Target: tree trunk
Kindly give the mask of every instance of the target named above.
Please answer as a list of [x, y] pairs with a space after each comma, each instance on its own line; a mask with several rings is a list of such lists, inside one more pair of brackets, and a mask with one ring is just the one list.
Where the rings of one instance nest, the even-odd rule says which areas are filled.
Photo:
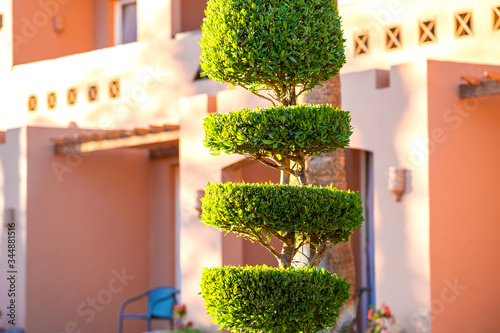
[[[351, 249], [350, 242], [346, 243], [339, 243], [327, 249], [322, 264], [319, 266], [325, 268], [329, 271], [345, 278], [351, 284], [350, 295], [348, 299], [340, 309], [340, 313], [335, 326], [331, 328], [330, 332], [334, 333], [349, 332], [351, 325], [354, 320], [356, 315], [355, 308], [355, 284], [356, 280], [355, 271], [354, 260]], [[321, 155], [312, 159], [308, 159], [306, 163], [306, 172], [309, 183], [318, 186], [329, 186], [331, 183], [335, 187], [342, 190], [346, 190], [345, 164], [345, 155], [343, 150], [339, 149], [335, 152]], [[317, 86], [311, 92], [306, 95], [302, 94], [299, 99], [299, 103], [320, 104], [330, 104], [335, 107], [341, 107], [340, 80], [339, 75], [323, 83], [323, 87]]]

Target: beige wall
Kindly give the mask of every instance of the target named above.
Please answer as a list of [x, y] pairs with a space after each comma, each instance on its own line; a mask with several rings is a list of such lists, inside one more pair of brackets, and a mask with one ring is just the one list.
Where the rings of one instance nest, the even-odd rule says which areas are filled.
[[[151, 275], [150, 192], [150, 169], [146, 150], [120, 150], [97, 152], [84, 155], [74, 154], [55, 156], [48, 138], [65, 134], [71, 134], [71, 130], [40, 128], [27, 128], [28, 179], [27, 214], [27, 248], [28, 258], [26, 331], [60, 332], [71, 327], [78, 327], [84, 332], [111, 332], [117, 330], [117, 316], [120, 304], [123, 300], [141, 293], [149, 288]], [[145, 327], [145, 322], [133, 323], [127, 322], [126, 332], [137, 332]]]
[[[350, 147], [370, 151], [373, 155], [373, 172], [375, 271], [376, 300], [378, 305], [384, 302], [391, 307], [403, 329], [413, 330], [411, 321], [421, 309], [428, 309], [430, 305], [429, 218], [428, 162], [425, 147], [416, 158], [413, 150], [418, 146], [418, 141], [427, 139], [427, 118], [426, 63], [422, 61], [393, 67], [388, 73], [373, 70], [342, 75], [342, 94], [343, 108], [351, 112], [352, 118], [353, 133]], [[388, 190], [388, 167], [403, 167], [408, 169], [406, 180], [407, 189], [401, 202], [396, 202], [394, 197]], [[377, 77], [387, 81], [389, 86], [376, 89]], [[422, 157], [421, 163], [415, 163], [417, 157]]]
[[[347, 62], [341, 71], [345, 73], [354, 72], [376, 68], [389, 68], [390, 66], [414, 61], [426, 58], [467, 62], [475, 62], [494, 63], [498, 61], [498, 55], [500, 51], [500, 31], [493, 31], [492, 26], [493, 12], [492, 7], [500, 5], [497, 0], [483, 0], [479, 1], [469, 0], [443, 1], [425, 0], [421, 1], [405, 0], [381, 0], [377, 1], [365, 0], [346, 0], [340, 7], [344, 30], [344, 36], [347, 40], [346, 47]], [[419, 41], [418, 20], [435, 18], [437, 23], [436, 30], [437, 42], [421, 45]], [[473, 36], [455, 37], [455, 22], [454, 15], [464, 11], [473, 11], [472, 24]], [[386, 50], [386, 28], [401, 24], [401, 34], [402, 48], [398, 49]], [[360, 31], [369, 31], [369, 53], [358, 56], [354, 55], [354, 34]]]
[[219, 181], [221, 164], [226, 159], [222, 158], [218, 161], [205, 150], [202, 143], [203, 137], [202, 119], [210, 111], [215, 111], [214, 98], [204, 95], [181, 99], [181, 119], [180, 162], [180, 198], [181, 212], [179, 257], [181, 272], [181, 289], [182, 301], [187, 304], [189, 312], [188, 317], [195, 322], [196, 327], [211, 328], [210, 319], [207, 315], [202, 298], [197, 294], [201, 291], [199, 285], [203, 268], [218, 266], [222, 264], [220, 232], [213, 228], [208, 227], [199, 222], [198, 212], [194, 209], [197, 202], [197, 191], [202, 190], [208, 181]]
[[[7, 327], [13, 327], [7, 322], [13, 318], [16, 327], [24, 328], [27, 320], [26, 312], [27, 300], [26, 284], [27, 274], [27, 236], [26, 231], [27, 217], [27, 132], [25, 128], [7, 130], [5, 143], [0, 144], [0, 226], [0, 269], [7, 275], [7, 271], [14, 271], [15, 281], [15, 288], [11, 289], [10, 281], [5, 278], [0, 280], [0, 291], [3, 295], [0, 299], [0, 306], [4, 315], [0, 319], [0, 326]], [[6, 224], [12, 222], [7, 217], [7, 210], [12, 210], [15, 226], [15, 247], [14, 258], [8, 258], [8, 244], [8, 230]], [[7, 316], [12, 312], [6, 308], [14, 301], [15, 307], [13, 312], [14, 318]], [[16, 261], [14, 263], [8, 262], [7, 259]]]
[[500, 67], [431, 61], [429, 65], [429, 150], [430, 203], [431, 299], [432, 331], [436, 333], [455, 332], [497, 332], [496, 310], [500, 289], [497, 282], [500, 271], [500, 248], [497, 236], [500, 232], [498, 202], [500, 182], [498, 167], [500, 160], [497, 147], [500, 140], [500, 94], [462, 99], [457, 98], [457, 88], [461, 75], [482, 77], [484, 71], [500, 72]]

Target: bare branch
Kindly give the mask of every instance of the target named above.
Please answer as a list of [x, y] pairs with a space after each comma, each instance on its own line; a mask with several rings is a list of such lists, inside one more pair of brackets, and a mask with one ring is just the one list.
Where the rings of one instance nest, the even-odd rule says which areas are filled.
[[272, 229], [274, 230], [271, 230], [272, 235], [282, 242], [285, 243], [288, 241], [285, 237], [280, 234], [276, 230]]
[[298, 97], [299, 96], [303, 93], [311, 89], [312, 88], [306, 87], [303, 88], [303, 89], [298, 92], [296, 96]]
[[[265, 96], [261, 94], [257, 91], [252, 91], [252, 93], [258, 96], [271, 102], [273, 106], [277, 106], [276, 105], [274, 100], [270, 98]], [[238, 84], [238, 85], [246, 90], [250, 91], [248, 87], [242, 84]]]
[[268, 249], [274, 256], [278, 258], [281, 256], [274, 247], [263, 239], [260, 234], [256, 232], [253, 228], [250, 228], [251, 231], [252, 229], [253, 236], [255, 236], [258, 241], [258, 243], [262, 245]]
[[311, 253], [311, 255], [308, 259], [309, 264], [314, 267], [317, 267], [320, 263], [323, 258], [327, 248], [327, 242], [328, 241], [324, 240], [320, 242], [320, 243], [315, 249], [314, 253]]
[[[247, 154], [246, 157], [250, 159], [256, 160], [260, 162], [265, 165], [281, 171], [285, 171], [292, 174], [294, 173], [294, 170], [284, 167], [286, 166], [271, 163], [265, 160], [261, 155], [257, 155]], [[247, 155], [251, 156], [251, 158], [247, 157]]]
[[271, 98], [273, 97], [268, 94], [268, 96], [272, 97], [270, 98], [269, 98], [263, 95], [256, 92], [251, 92], [258, 96], [271, 102], [273, 106], [277, 106], [276, 105], [275, 101]]
[[305, 244], [305, 240], [302, 240], [297, 247], [297, 249], [299, 249]]

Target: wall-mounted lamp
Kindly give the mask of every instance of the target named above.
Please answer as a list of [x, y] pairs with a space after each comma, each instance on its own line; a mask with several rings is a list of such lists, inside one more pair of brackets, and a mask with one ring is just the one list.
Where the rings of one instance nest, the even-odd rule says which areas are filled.
[[204, 194], [204, 189], [200, 190], [197, 190], [196, 193], [195, 205], [194, 206], [195, 210], [198, 212], [198, 216], [201, 216], [202, 210], [202, 206], [201, 199], [203, 198]]
[[395, 198], [397, 202], [399, 202], [403, 193], [405, 192], [406, 169], [400, 168], [391, 167], [389, 168], [388, 187], [389, 191], [395, 195]]
[[54, 31], [59, 32], [63, 31], [64, 29], [64, 21], [62, 16], [60, 15], [54, 15], [52, 18], [53, 27]]

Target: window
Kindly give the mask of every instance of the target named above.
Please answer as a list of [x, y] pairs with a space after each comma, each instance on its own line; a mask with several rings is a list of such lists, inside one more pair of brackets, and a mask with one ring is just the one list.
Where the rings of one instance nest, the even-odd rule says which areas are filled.
[[437, 41], [436, 32], [436, 20], [434, 19], [424, 19], [419, 21], [419, 40], [420, 44], [428, 43]]
[[119, 97], [120, 93], [120, 83], [118, 79], [114, 80], [112, 80], [109, 84], [109, 95], [111, 98], [115, 98]]
[[401, 48], [401, 28], [400, 24], [395, 26], [387, 27], [386, 30], [386, 49], [388, 50], [397, 49]]
[[121, 0], [116, 2], [115, 17], [115, 43], [116, 45], [135, 42], [137, 41], [137, 2], [134, 0]]
[[67, 104], [70, 105], [75, 105], [77, 100], [77, 92], [76, 88], [71, 88], [67, 90]]
[[365, 31], [360, 31], [355, 33], [354, 36], [354, 53], [355, 55], [359, 55], [368, 53], [369, 49], [369, 34], [367, 30], [363, 30]]
[[473, 34], [472, 31], [472, 12], [465, 12], [461, 13], [456, 13], [455, 16], [455, 37], [469, 36]]
[[57, 97], [56, 92], [52, 91], [47, 94], [47, 106], [49, 110], [52, 110], [56, 108], [57, 102]]
[[37, 96], [35, 95], [30, 95], [28, 98], [28, 111], [36, 111], [37, 107]]
[[87, 93], [88, 95], [88, 101], [91, 102], [96, 101], [98, 97], [98, 90], [97, 85], [90, 85], [89, 84]]
[[493, 7], [493, 30], [500, 30], [500, 6], [495, 6], [497, 7]]

